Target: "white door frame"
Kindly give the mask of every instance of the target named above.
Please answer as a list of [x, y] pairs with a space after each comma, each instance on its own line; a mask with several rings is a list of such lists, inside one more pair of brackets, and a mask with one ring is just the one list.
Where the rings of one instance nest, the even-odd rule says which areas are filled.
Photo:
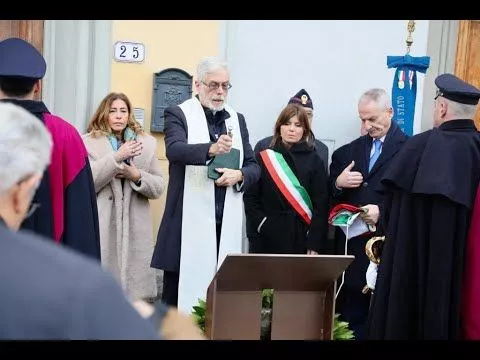
[[80, 133], [84, 133], [89, 120], [101, 100], [110, 90], [111, 67], [113, 52], [111, 41], [112, 20], [46, 20], [44, 28], [44, 54], [47, 64], [47, 71], [43, 83], [43, 100], [51, 112], [63, 117], [77, 128]]

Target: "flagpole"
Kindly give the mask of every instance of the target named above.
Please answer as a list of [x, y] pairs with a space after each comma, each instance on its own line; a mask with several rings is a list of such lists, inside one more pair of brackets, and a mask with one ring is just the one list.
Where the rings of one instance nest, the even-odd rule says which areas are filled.
[[413, 20], [409, 20], [407, 26], [408, 33], [409, 33], [406, 40], [407, 48], [406, 53], [409, 54], [410, 54], [411, 44], [412, 46], [413, 40], [412, 34], [415, 30], [415, 21]]

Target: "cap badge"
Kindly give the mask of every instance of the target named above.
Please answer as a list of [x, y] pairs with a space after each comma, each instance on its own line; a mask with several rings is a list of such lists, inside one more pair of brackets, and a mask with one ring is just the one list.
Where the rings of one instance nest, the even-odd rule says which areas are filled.
[[304, 94], [301, 96], [301, 103], [304, 105], [306, 105], [308, 100], [308, 96]]

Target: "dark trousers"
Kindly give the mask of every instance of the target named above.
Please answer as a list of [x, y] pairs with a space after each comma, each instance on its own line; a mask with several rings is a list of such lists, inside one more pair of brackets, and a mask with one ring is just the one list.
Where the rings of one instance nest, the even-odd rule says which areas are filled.
[[[171, 306], [177, 306], [178, 302], [178, 294], [179, 276], [179, 272], [168, 271], [164, 271], [163, 280], [162, 301], [167, 304]], [[219, 244], [220, 240], [221, 230], [221, 223], [216, 223], [217, 251], [217, 260], [218, 258]]]
[[162, 301], [167, 304], [171, 306], [177, 306], [178, 300], [178, 293], [179, 273], [170, 271], [164, 271], [163, 280]]
[[340, 315], [340, 319], [349, 323], [349, 328], [354, 332], [355, 340], [364, 340], [364, 330], [368, 315], [370, 304], [371, 294], [364, 294], [360, 291], [352, 291], [348, 289], [341, 289], [336, 305], [337, 311]]

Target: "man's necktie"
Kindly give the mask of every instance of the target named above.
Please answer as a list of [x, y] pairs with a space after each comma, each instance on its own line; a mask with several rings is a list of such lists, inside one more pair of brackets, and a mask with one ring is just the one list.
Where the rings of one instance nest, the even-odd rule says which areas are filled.
[[373, 144], [375, 148], [373, 155], [370, 157], [369, 168], [369, 172], [370, 172], [381, 153], [382, 144], [381, 140], [377, 139], [376, 138], [373, 142]]

